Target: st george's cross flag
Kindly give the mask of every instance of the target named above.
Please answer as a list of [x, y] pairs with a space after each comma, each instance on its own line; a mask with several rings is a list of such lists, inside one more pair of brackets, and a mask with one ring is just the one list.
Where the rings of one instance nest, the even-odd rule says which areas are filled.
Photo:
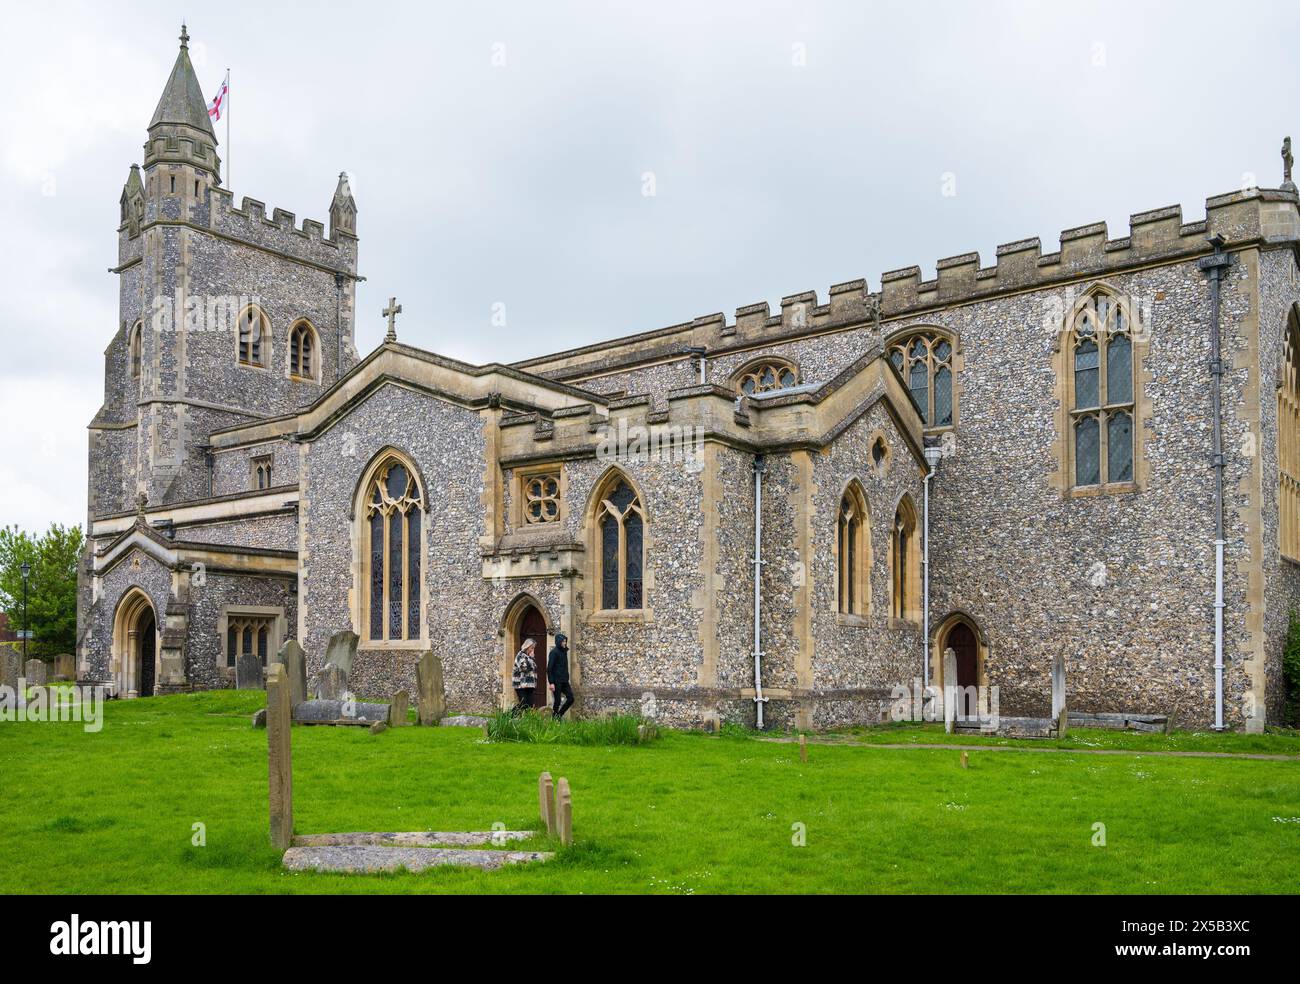
[[216, 94], [209, 104], [208, 110], [210, 118], [214, 121], [219, 121], [225, 110], [225, 105], [229, 92], [229, 71], [226, 76]]

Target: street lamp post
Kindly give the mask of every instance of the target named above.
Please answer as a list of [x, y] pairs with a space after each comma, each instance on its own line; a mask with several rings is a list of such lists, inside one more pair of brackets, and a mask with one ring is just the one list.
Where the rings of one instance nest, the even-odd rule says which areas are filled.
[[27, 640], [29, 636], [27, 606], [28, 582], [31, 570], [30, 564], [24, 560], [20, 567], [23, 583], [23, 623], [22, 644], [24, 671], [26, 666], [27, 658]]

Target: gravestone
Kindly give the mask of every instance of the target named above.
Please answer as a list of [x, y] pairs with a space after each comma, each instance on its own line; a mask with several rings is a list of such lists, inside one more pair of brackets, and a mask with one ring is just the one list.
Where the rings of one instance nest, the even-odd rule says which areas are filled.
[[284, 666], [290, 690], [292, 707], [307, 699], [307, 679], [305, 654], [297, 642], [291, 639], [284, 642], [273, 661]]
[[261, 689], [263, 685], [263, 668], [259, 656], [254, 653], [244, 653], [238, 657], [236, 665], [236, 688], [241, 690], [246, 689]]
[[254, 729], [263, 729], [267, 727], [267, 710], [264, 708], [256, 711], [252, 718], [252, 725]]
[[408, 726], [409, 695], [406, 690], [401, 690], [394, 694], [391, 702], [388, 725], [394, 727]]
[[55, 676], [60, 679], [69, 680], [74, 679], [76, 670], [74, 656], [68, 652], [57, 656], [55, 662]]
[[314, 675], [311, 690], [311, 696], [318, 700], [340, 700], [347, 691], [347, 675], [345, 671], [336, 665], [327, 663]]
[[338, 667], [343, 673], [345, 677], [351, 676], [356, 652], [359, 639], [358, 635], [350, 630], [344, 630], [335, 633], [331, 636], [327, 645], [326, 658], [326, 664]]
[[557, 789], [556, 818], [559, 839], [564, 846], [572, 846], [572, 812], [570, 787], [567, 778], [560, 778]]
[[801, 763], [807, 763], [808, 757], [807, 739], [805, 735], [801, 734], [799, 737], [799, 752]]
[[343, 720], [349, 720], [365, 722], [388, 721], [390, 712], [390, 705], [386, 704], [335, 699], [315, 699], [302, 702], [292, 708], [293, 720], [306, 723], [331, 723]]
[[1066, 710], [1066, 692], [1064, 654], [1057, 654], [1053, 659], [1051, 672], [1052, 700], [1051, 717], [1055, 720], [1059, 720], [1062, 712]]
[[539, 799], [539, 816], [549, 835], [554, 835], [556, 828], [556, 806], [554, 792], [553, 780], [550, 772], [542, 772], [539, 777], [538, 791]]
[[289, 687], [283, 665], [272, 664], [267, 681], [267, 721], [270, 836], [277, 849], [286, 850], [291, 846], [293, 832], [291, 736], [292, 720]]
[[955, 650], [950, 647], [943, 651], [943, 708], [945, 733], [954, 733], [956, 712], [958, 701], [957, 667]]
[[447, 709], [442, 668], [440, 658], [430, 650], [426, 650], [421, 656], [416, 666], [418, 719], [420, 726], [435, 726], [446, 714]]
[[26, 682], [28, 687], [43, 686], [46, 684], [46, 664], [41, 660], [33, 658], [27, 661], [25, 668], [25, 676]]
[[371, 734], [379, 734], [386, 730], [389, 726], [385, 721], [376, 721], [370, 725], [369, 730]]
[[21, 656], [19, 652], [8, 647], [0, 647], [0, 685], [16, 691], [18, 684], [18, 679], [21, 674]]

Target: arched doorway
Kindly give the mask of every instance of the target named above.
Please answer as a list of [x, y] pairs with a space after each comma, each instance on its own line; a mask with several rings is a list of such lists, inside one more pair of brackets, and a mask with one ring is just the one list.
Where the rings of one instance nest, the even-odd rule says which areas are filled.
[[944, 652], [950, 648], [954, 651], [956, 666], [956, 680], [952, 681], [958, 688], [957, 719], [978, 718], [978, 687], [987, 686], [985, 657], [986, 649], [984, 638], [977, 625], [963, 613], [954, 613], [943, 621], [935, 634], [935, 643], [932, 664], [935, 668], [935, 680], [940, 687], [946, 686], [951, 682], [944, 679]]
[[505, 648], [503, 668], [506, 707], [513, 705], [515, 698], [510, 683], [514, 657], [520, 650], [525, 639], [534, 639], [536, 644], [535, 655], [538, 671], [537, 687], [534, 696], [534, 707], [545, 707], [548, 703], [546, 672], [546, 660], [549, 649], [548, 638], [549, 630], [548, 621], [539, 603], [529, 595], [523, 595], [516, 599], [508, 608], [502, 625]]
[[158, 640], [157, 623], [153, 606], [147, 595], [140, 588], [131, 588], [119, 603], [114, 627], [112, 661], [112, 673], [116, 693], [123, 697], [152, 696], [156, 687], [158, 664]]

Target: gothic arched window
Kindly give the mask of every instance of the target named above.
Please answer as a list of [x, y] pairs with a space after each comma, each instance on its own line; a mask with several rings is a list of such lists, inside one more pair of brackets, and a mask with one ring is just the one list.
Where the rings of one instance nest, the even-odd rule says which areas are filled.
[[954, 425], [953, 368], [954, 345], [947, 336], [933, 331], [925, 331], [908, 335], [890, 344], [889, 357], [917, 404], [926, 429], [944, 428]]
[[238, 324], [238, 360], [240, 364], [252, 366], [265, 367], [270, 341], [270, 332], [269, 321], [264, 313], [259, 308], [250, 306], [240, 314]]
[[1132, 332], [1126, 311], [1111, 295], [1103, 292], [1092, 295], [1075, 315], [1068, 339], [1072, 396], [1069, 425], [1073, 457], [1073, 484], [1077, 487], [1100, 486], [1134, 481], [1134, 365]]
[[421, 600], [421, 527], [423, 496], [415, 476], [407, 465], [392, 456], [376, 469], [366, 487], [363, 504], [365, 607], [362, 615], [367, 638], [373, 642], [422, 639]]
[[893, 617], [901, 619], [914, 619], [919, 608], [920, 588], [920, 555], [918, 547], [916, 513], [909, 498], [905, 496], [897, 508], [891, 533], [890, 546], [891, 590], [891, 612]]
[[745, 396], [784, 389], [799, 385], [799, 373], [797, 367], [787, 361], [778, 359], [768, 359], [750, 364], [738, 373], [735, 382], [737, 393]]
[[842, 614], [863, 615], [867, 613], [869, 598], [869, 533], [866, 504], [860, 486], [854, 481], [842, 496], [837, 519], [837, 549], [838, 611]]
[[622, 475], [615, 475], [606, 481], [598, 497], [595, 511], [597, 575], [600, 593], [600, 610], [638, 610], [644, 608], [645, 528], [645, 515], [639, 494]]
[[294, 325], [290, 332], [289, 346], [290, 374], [295, 377], [315, 380], [317, 371], [316, 367], [315, 332], [309, 323], [301, 321]]
[[1279, 545], [1282, 555], [1300, 562], [1300, 318], [1294, 308], [1289, 316], [1284, 343], [1283, 374], [1278, 393], [1279, 495], [1280, 530]]
[[131, 330], [129, 341], [130, 365], [132, 378], [139, 378], [142, 370], [142, 364], [143, 326], [142, 322], [137, 322]]

